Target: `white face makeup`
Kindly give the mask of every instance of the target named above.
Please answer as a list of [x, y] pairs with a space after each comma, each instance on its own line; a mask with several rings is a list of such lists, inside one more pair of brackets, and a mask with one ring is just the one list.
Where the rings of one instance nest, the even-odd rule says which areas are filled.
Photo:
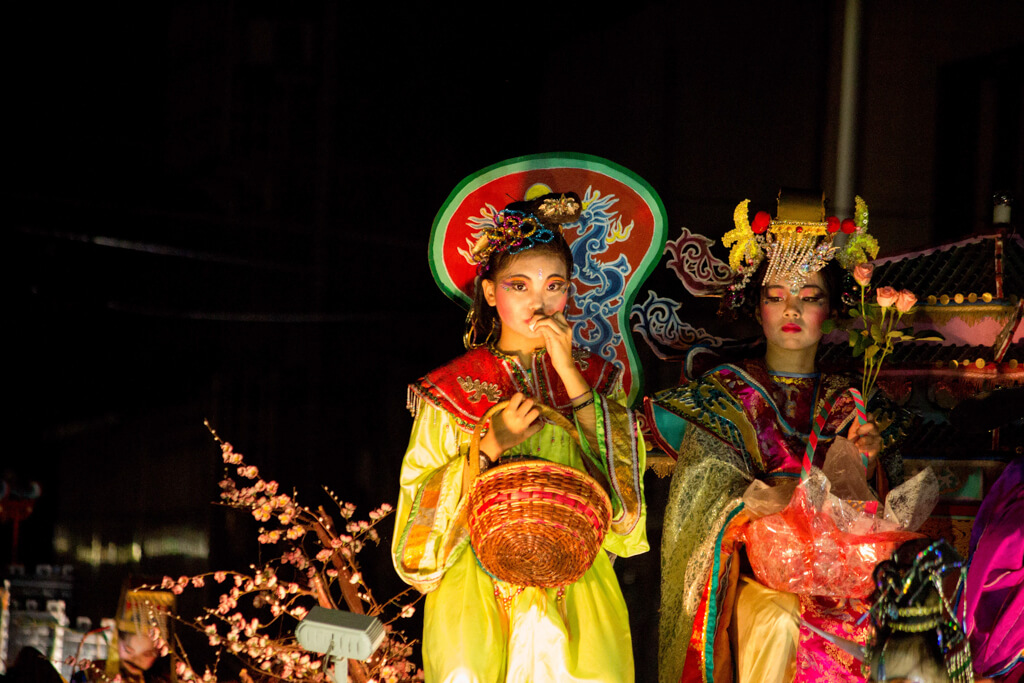
[[536, 315], [550, 316], [563, 310], [568, 300], [568, 273], [562, 259], [551, 253], [531, 253], [527, 252], [509, 263], [501, 272], [496, 273], [494, 281], [483, 279], [481, 283], [487, 303], [495, 307], [502, 324], [502, 331], [499, 346], [505, 350], [531, 350], [543, 346], [543, 337], [532, 328]]
[[761, 290], [760, 313], [762, 327], [769, 344], [781, 349], [800, 350], [815, 348], [822, 336], [821, 325], [829, 316], [828, 296], [820, 273], [813, 273], [795, 295], [790, 292], [788, 283], [779, 282], [766, 285]]

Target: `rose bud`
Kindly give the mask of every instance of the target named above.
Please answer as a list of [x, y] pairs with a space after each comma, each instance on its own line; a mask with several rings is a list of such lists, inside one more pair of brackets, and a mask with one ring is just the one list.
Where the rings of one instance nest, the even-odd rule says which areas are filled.
[[829, 216], [827, 219], [827, 233], [837, 233], [840, 229], [840, 223], [839, 219], [835, 216]]
[[873, 275], [874, 265], [870, 262], [864, 262], [856, 265], [853, 270], [853, 276], [856, 282], [862, 287], [867, 287]]
[[898, 292], [892, 286], [887, 286], [876, 289], [876, 301], [883, 309], [888, 308], [894, 304], [898, 297]]
[[843, 220], [841, 224], [841, 228], [842, 232], [846, 234], [851, 234], [857, 231], [857, 225], [853, 220], [848, 218]]

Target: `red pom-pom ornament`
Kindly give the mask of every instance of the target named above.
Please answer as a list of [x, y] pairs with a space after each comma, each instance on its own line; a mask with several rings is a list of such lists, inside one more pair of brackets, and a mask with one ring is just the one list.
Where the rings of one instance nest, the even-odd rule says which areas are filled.
[[763, 234], [767, 229], [771, 219], [769, 214], [764, 211], [760, 211], [755, 214], [755, 216], [751, 226], [752, 231], [756, 234]]
[[857, 231], [857, 225], [853, 220], [848, 218], [843, 220], [841, 224], [841, 228], [842, 232], [846, 234], [851, 234]]
[[840, 229], [840, 223], [839, 219], [835, 216], [829, 216], [827, 219], [827, 233], [837, 233]]

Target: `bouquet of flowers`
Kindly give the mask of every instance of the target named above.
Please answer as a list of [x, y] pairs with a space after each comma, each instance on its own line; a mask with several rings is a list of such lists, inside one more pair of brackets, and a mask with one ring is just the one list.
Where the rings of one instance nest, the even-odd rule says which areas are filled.
[[[859, 291], [859, 300], [849, 311], [852, 325], [842, 330], [848, 334], [853, 357], [863, 357], [863, 375], [861, 393], [866, 399], [875, 384], [885, 358], [891, 353], [896, 343], [914, 341], [940, 341], [944, 338], [937, 332], [931, 330], [914, 333], [912, 326], [899, 327], [904, 317], [912, 318], [917, 300], [916, 295], [907, 289], [897, 291], [891, 286], [876, 287], [873, 301], [868, 297], [875, 264], [868, 262], [855, 265], [852, 274]], [[829, 333], [835, 324], [827, 320], [822, 332]]]

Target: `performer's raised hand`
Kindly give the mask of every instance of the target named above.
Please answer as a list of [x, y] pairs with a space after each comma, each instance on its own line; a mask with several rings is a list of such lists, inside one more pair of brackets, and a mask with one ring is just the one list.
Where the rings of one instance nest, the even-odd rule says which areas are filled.
[[481, 441], [480, 450], [491, 462], [496, 461], [503, 452], [523, 442], [542, 428], [543, 423], [537, 419], [540, 414], [533, 400], [518, 391], [509, 400], [508, 405], [491, 419], [491, 427]]

